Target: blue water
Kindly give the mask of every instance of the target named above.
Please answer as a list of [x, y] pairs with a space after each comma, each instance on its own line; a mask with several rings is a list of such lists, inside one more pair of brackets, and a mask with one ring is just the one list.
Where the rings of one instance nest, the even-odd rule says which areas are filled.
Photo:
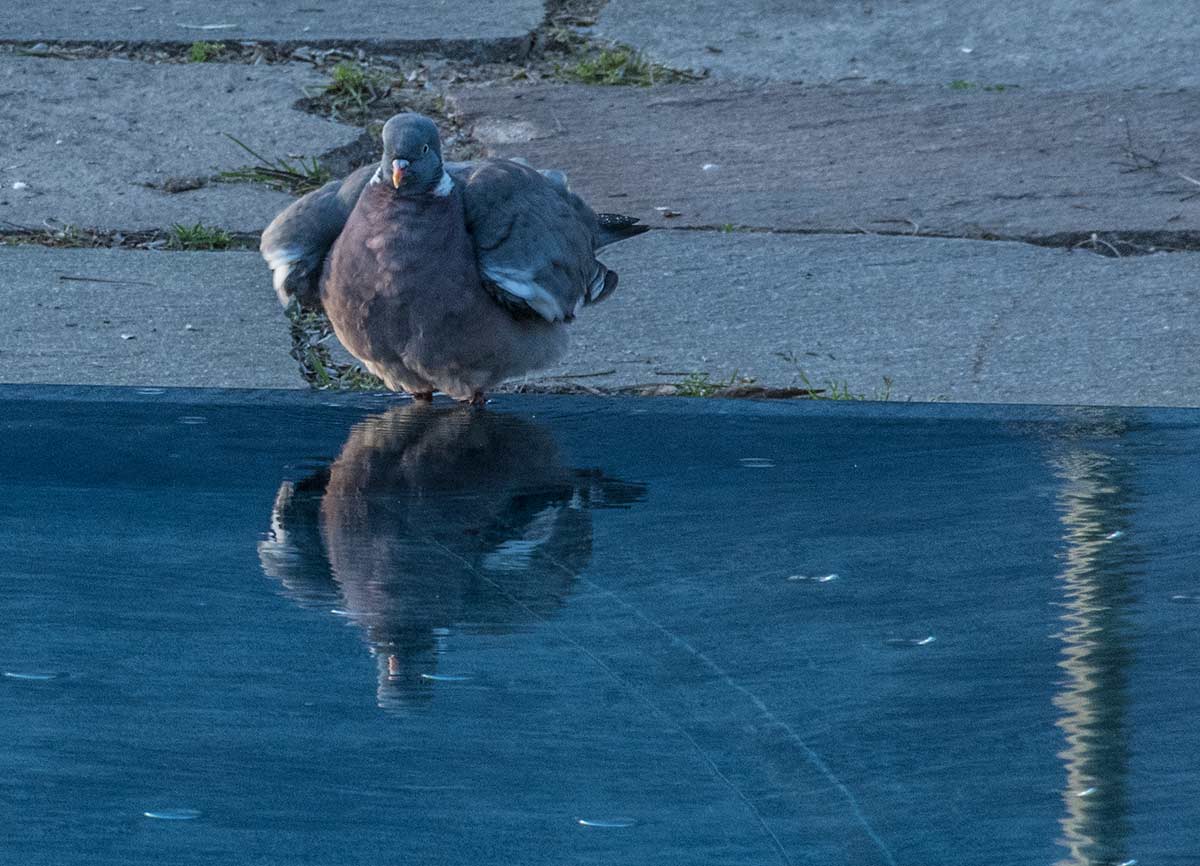
[[566, 864], [1180, 864], [1200, 862], [1200, 412], [506, 397], [484, 411], [417, 407], [383, 398], [267, 393], [0, 388], [0, 617], [0, 862], [28, 864]]

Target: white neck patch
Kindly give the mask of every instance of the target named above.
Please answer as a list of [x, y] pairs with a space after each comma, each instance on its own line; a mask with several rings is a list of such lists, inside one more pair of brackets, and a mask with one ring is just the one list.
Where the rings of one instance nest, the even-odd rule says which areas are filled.
[[382, 182], [382, 166], [380, 166], [372, 176], [368, 184], [378, 184]]
[[454, 185], [453, 180], [449, 174], [443, 170], [442, 176], [438, 184], [433, 191], [433, 195], [440, 197], [448, 196]]

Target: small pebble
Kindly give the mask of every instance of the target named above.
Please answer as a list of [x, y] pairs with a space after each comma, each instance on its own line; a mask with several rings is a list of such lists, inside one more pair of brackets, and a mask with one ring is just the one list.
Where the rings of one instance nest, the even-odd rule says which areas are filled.
[[12, 183], [12, 190], [24, 190], [28, 188], [28, 184], [24, 182], [20, 181], [16, 181]]

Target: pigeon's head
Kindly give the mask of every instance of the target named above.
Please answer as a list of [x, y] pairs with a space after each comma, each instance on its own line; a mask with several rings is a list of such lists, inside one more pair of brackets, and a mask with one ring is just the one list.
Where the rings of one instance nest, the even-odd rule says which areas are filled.
[[401, 194], [421, 194], [430, 192], [440, 183], [443, 172], [440, 138], [437, 127], [429, 118], [413, 113], [394, 115], [384, 126], [382, 135], [383, 151], [381, 166], [381, 176], [390, 179], [394, 188]]

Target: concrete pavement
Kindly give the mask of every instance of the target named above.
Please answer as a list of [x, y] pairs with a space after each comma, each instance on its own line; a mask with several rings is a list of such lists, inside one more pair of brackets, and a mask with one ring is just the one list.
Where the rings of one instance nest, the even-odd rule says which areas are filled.
[[[316, 156], [354, 141], [361, 131], [296, 110], [293, 105], [305, 95], [305, 88], [319, 88], [326, 80], [305, 65], [183, 64], [144, 64], [115, 59], [70, 61], [0, 56], [0, 122], [15, 143], [0, 160], [0, 220], [40, 228], [47, 220], [94, 229], [131, 231], [198, 222], [237, 231], [259, 231], [292, 197], [252, 183], [215, 183], [217, 173], [255, 164], [256, 160], [228, 137], [235, 137], [270, 160], [291, 156]], [[165, 190], [171, 178], [197, 178], [205, 186], [174, 193]]]
[[721, 0], [674, 0], [653, 4], [632, 0], [610, 0], [601, 12], [595, 35], [638, 47], [650, 58], [672, 67], [706, 71], [719, 78], [801, 81], [809, 84], [867, 82], [945, 85], [957, 80], [986, 85], [1017, 85], [1049, 91], [1104, 91], [1134, 88], [1169, 90], [1200, 86], [1200, 67], [1194, 62], [1200, 38], [1200, 21], [1190, 0], [1082, 2], [1078, 0], [1010, 0], [1001, 4], [977, 0], [916, 0], [903, 3], [824, 0], [784, 3], [773, 0], [745, 0], [734, 9]]
[[[1195, 358], [1200, 252], [1200, 85], [1192, 60], [1200, 29], [1180, 0], [1148, 8], [1123, 0], [1099, 10], [1078, 2], [1005, 5], [921, 0], [900, 10], [869, 5], [751, 1], [735, 23], [713, 2], [563, 4], [492, 0], [486, 7], [437, 2], [400, 10], [404, 25], [385, 26], [359, 6], [207, 4], [180, 1], [153, 9], [105, 2], [73, 15], [47, 6], [0, 28], [0, 122], [13, 141], [0, 163], [0, 234], [50, 224], [120, 233], [198, 223], [233, 231], [257, 232], [289, 197], [257, 185], [214, 183], [217, 173], [253, 162], [221, 133], [230, 133], [270, 157], [327, 156], [357, 139], [362, 130], [308, 113], [298, 99], [326, 83], [334, 60], [355, 57], [445, 105], [457, 132], [475, 149], [561, 168], [596, 209], [634, 214], [657, 230], [605, 252], [623, 280], [618, 295], [574, 324], [574, 350], [563, 364], [522, 387], [591, 388], [752, 378], [771, 386], [830, 385], [857, 394], [913, 399], [1200, 405], [1200, 375]], [[0, 247], [0, 301], [11, 314], [0, 334], [2, 381], [302, 387], [265, 268], [255, 254]], [[708, 73], [700, 83], [616, 88], [564, 83], [576, 56], [545, 49], [566, 20], [580, 39], [617, 39], [656, 61]], [[191, 40], [251, 40], [285, 62], [181, 64]], [[195, 190], [165, 191], [188, 175], [205, 181]], [[324, 62], [312, 50], [345, 49]], [[82, 46], [93, 59], [67, 59]], [[37, 39], [37, 57], [19, 56]]]
[[279, 3], [272, 0], [186, 0], [137, 4], [124, 0], [98, 0], [85, 4], [57, 1], [27, 6], [20, 16], [6, 16], [0, 26], [0, 39], [28, 43], [40, 41], [99, 42], [107, 41], [188, 44], [196, 40], [254, 40], [273, 43], [323, 43], [365, 40], [390, 50], [437, 50], [457, 56], [492, 59], [527, 50], [531, 33], [540, 23], [545, 12], [540, 0], [472, 0], [469, 8], [446, 0], [381, 4], [357, 0], [294, 2]]
[[[804, 236], [663, 231], [641, 236], [609, 250], [603, 258], [621, 273], [621, 286], [611, 300], [585, 311], [572, 326], [572, 350], [561, 364], [530, 381], [548, 388], [614, 389], [630, 386], [753, 380], [776, 386], [810, 385], [843, 393], [896, 399], [1110, 404], [1193, 405], [1200, 382], [1194, 310], [1200, 298], [1190, 255], [1162, 255], [1120, 259], [1014, 243], [862, 236]], [[223, 387], [301, 387], [285, 319], [269, 292], [266, 267], [255, 253], [177, 253], [119, 250], [52, 250], [0, 246], [0, 306], [11, 311], [0, 346], [0, 381], [171, 386], [200, 382]]]
[[288, 351], [290, 347], [287, 325], [274, 298], [261, 291], [265, 268], [256, 253], [177, 252], [95, 249], [47, 249], [34, 246], [0, 246], [0, 304], [7, 312], [0, 344], [0, 381], [163, 386], [280, 387], [302, 385]]
[[453, 93], [453, 103], [491, 152], [566, 169], [575, 188], [599, 208], [624, 211], [658, 227], [727, 226], [826, 232], [868, 231], [978, 237], [1036, 238], [1069, 232], [1196, 232], [1200, 241], [1200, 186], [1183, 177], [1200, 177], [1200, 92], [1041, 93], [1027, 90], [956, 91], [946, 87], [813, 87], [726, 83], [635, 88], [560, 86], [469, 88]]

